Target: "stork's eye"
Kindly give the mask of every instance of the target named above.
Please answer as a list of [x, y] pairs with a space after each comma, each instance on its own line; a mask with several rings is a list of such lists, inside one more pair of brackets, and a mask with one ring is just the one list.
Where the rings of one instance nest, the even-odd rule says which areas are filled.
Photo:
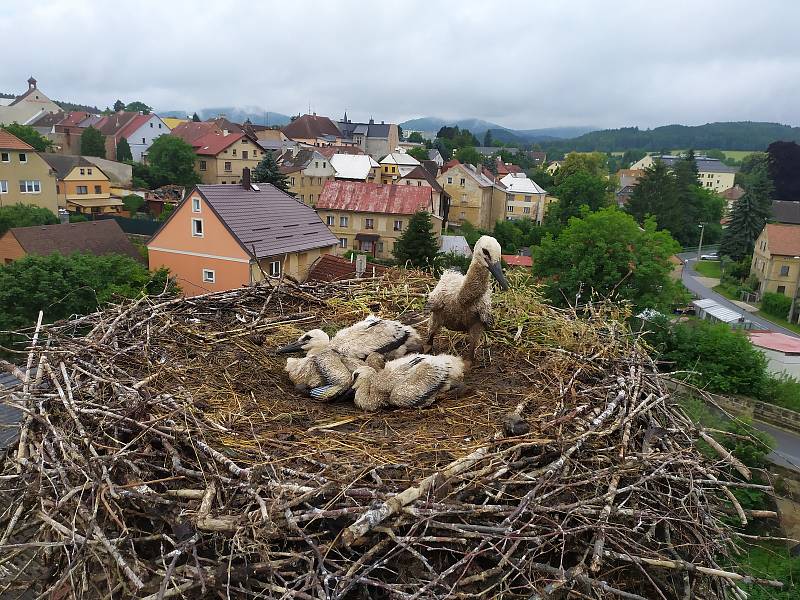
[[488, 250], [486, 249], [484, 249], [482, 250], [484, 254], [487, 258], [490, 257], [490, 254]]

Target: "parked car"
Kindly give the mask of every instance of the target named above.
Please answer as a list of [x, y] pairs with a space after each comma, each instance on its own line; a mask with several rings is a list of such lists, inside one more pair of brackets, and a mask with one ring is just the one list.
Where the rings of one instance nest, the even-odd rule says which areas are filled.
[[706, 260], [715, 261], [719, 260], [719, 256], [717, 252], [712, 252], [710, 253], [701, 255], [701, 260]]

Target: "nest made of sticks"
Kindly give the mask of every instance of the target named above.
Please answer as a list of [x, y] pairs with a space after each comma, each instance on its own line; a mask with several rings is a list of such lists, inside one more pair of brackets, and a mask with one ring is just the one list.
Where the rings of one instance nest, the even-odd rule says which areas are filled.
[[[148, 597], [444, 598], [453, 597], [711, 598], [744, 597], [736, 582], [754, 580], [724, 567], [737, 538], [729, 514], [745, 524], [748, 517], [729, 489], [735, 486], [769, 489], [747, 481], [750, 472], [715, 442], [720, 460], [706, 459], [694, 446], [700, 433], [671, 398], [640, 340], [624, 325], [625, 307], [608, 303], [586, 307], [580, 315], [543, 304], [536, 285], [523, 274], [511, 275], [511, 291], [495, 296], [495, 325], [460, 393], [443, 395], [431, 408], [363, 413], [350, 403], [319, 404], [295, 392], [274, 349], [314, 326], [333, 331], [373, 312], [408, 322], [421, 322], [425, 297], [435, 281], [420, 273], [409, 272], [366, 281], [305, 285], [265, 283], [243, 289], [183, 299], [151, 297], [31, 331], [24, 386], [5, 400], [25, 410], [19, 443], [0, 473], [0, 494], [6, 507], [0, 516], [0, 569], [5, 589], [32, 588], [43, 597], [109, 598]], [[436, 341], [437, 351], [462, 351], [463, 335], [444, 332]]]

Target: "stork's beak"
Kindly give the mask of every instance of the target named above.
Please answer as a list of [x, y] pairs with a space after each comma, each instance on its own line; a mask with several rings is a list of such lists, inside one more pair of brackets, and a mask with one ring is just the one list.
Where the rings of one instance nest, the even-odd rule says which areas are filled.
[[289, 354], [299, 352], [303, 350], [303, 345], [301, 342], [297, 341], [277, 349], [276, 352], [279, 354]]
[[508, 290], [509, 286], [508, 282], [503, 272], [501, 262], [499, 261], [494, 263], [489, 266], [489, 270], [494, 277], [498, 282], [502, 290]]

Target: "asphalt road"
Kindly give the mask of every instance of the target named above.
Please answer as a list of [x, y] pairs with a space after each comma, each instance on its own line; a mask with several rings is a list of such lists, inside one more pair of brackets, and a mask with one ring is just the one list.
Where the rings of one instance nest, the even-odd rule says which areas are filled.
[[693, 266], [696, 261], [697, 252], [687, 252], [677, 255], [684, 261], [684, 265], [682, 279], [683, 284], [693, 293], [702, 298], [711, 298], [723, 306], [745, 315], [747, 319], [753, 322], [755, 328], [779, 332], [794, 337], [800, 337], [799, 335], [792, 331], [782, 327], [752, 313], [748, 313], [725, 297], [702, 285], [695, 277], [701, 276], [694, 270]]
[[794, 433], [786, 431], [762, 422], [756, 421], [753, 424], [755, 428], [768, 434], [776, 440], [776, 450], [768, 455], [768, 459], [775, 464], [792, 469], [796, 471], [800, 471], [800, 436]]

